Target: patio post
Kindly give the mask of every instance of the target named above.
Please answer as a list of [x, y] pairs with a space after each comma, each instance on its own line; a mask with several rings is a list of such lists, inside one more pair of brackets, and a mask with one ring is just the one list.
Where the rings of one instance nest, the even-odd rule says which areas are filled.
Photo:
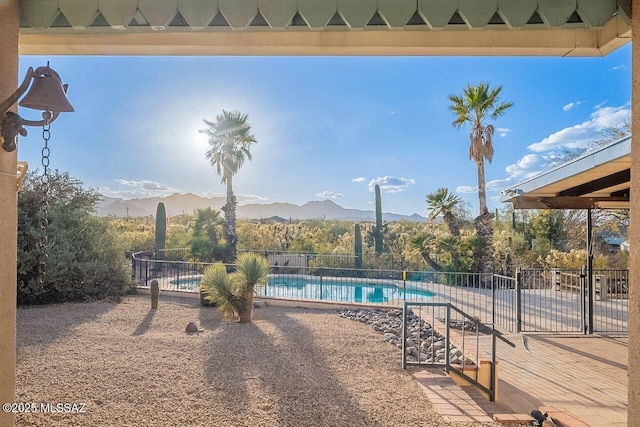
[[[0, 148], [0, 403], [13, 403], [15, 398], [16, 338], [16, 299], [17, 263], [17, 151], [8, 152]], [[16, 91], [18, 79], [18, 60], [19, 14], [18, 0], [6, 0], [0, 2], [0, 102]], [[14, 425], [15, 420], [14, 414], [0, 411], [0, 426]]]
[[[629, 235], [630, 239], [629, 278], [629, 301], [628, 326], [629, 330], [628, 389], [628, 422], [630, 426], [640, 419], [640, 223], [640, 185], [631, 185], [630, 193], [630, 224]], [[632, 111], [636, 113], [632, 115], [632, 142], [631, 155], [632, 159], [630, 183], [640, 183], [640, 114], [637, 114], [640, 110], [640, 19], [632, 19]], [[632, 0], [632, 8], [638, 15], [640, 12], [640, 0]]]
[[[594, 326], [593, 304], [594, 296], [593, 269], [593, 232], [592, 209], [588, 207], [587, 212], [587, 262], [586, 266], [587, 282], [587, 304], [588, 316], [587, 321], [588, 323], [586, 333], [593, 334]], [[584, 293], [582, 297], [584, 300]]]

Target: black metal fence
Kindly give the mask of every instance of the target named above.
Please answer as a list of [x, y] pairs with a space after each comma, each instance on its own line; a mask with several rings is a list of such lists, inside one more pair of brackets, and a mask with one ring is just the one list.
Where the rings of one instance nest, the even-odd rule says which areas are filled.
[[521, 269], [517, 282], [517, 291], [520, 301], [518, 305], [521, 311], [519, 318], [520, 323], [517, 332], [628, 332], [627, 318], [628, 314], [628, 270], [594, 270], [590, 281], [584, 269]]
[[[312, 252], [294, 253], [284, 251], [268, 250], [239, 250], [238, 253], [252, 253], [260, 255], [270, 260], [274, 266], [285, 266], [322, 267], [336, 270], [357, 268], [362, 269], [389, 270], [396, 270], [401, 271], [405, 269], [405, 264], [403, 260], [388, 253], [381, 254], [365, 253], [356, 256], [355, 253], [316, 253]], [[361, 263], [361, 267], [357, 264]]]
[[[264, 253], [272, 265], [272, 273], [267, 284], [257, 289], [259, 295], [266, 297], [378, 305], [400, 307], [406, 302], [450, 303], [482, 322], [510, 332], [626, 332], [628, 311], [628, 270], [596, 270], [593, 275], [590, 294], [588, 279], [583, 271], [567, 269], [521, 269], [515, 277], [496, 274], [420, 271], [406, 271], [390, 269], [355, 269], [346, 265], [332, 267], [320, 265], [322, 259], [341, 259], [328, 257], [311, 259], [308, 254]], [[185, 261], [187, 254], [185, 250], [164, 251], [158, 260], [153, 252], [135, 253], [132, 258], [133, 277], [141, 286], [149, 286], [152, 279], [157, 279], [162, 289], [197, 291], [205, 268], [212, 264]]]

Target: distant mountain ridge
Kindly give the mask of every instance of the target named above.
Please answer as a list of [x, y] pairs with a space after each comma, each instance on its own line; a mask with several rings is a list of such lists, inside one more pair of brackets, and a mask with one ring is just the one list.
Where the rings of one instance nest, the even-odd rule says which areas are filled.
[[[133, 199], [128, 200], [103, 196], [97, 206], [97, 213], [102, 216], [131, 217], [155, 216], [157, 206], [159, 202], [163, 202], [168, 216], [175, 216], [193, 213], [196, 209], [211, 208], [219, 211], [225, 203], [225, 197], [206, 198], [193, 194], [176, 194], [165, 197], [156, 197]], [[329, 199], [321, 201], [311, 201], [301, 205], [283, 202], [278, 202], [267, 204], [254, 204], [238, 205], [237, 214], [238, 219], [264, 219], [274, 217], [297, 220], [314, 219], [340, 220], [351, 221], [375, 220], [375, 212], [371, 210], [350, 209], [344, 208]], [[388, 213], [383, 213], [383, 219], [387, 221], [406, 220], [416, 222], [425, 222], [426, 218], [417, 214], [407, 215]]]

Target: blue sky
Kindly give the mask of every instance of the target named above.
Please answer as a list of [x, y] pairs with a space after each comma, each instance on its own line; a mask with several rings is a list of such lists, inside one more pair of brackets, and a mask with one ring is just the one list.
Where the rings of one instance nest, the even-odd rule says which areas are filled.
[[[466, 201], [473, 214], [477, 213], [476, 167], [468, 158], [469, 128], [453, 129], [448, 96], [480, 82], [503, 86], [502, 98], [515, 104], [496, 122], [494, 161], [486, 166], [489, 208], [501, 207], [498, 191], [548, 168], [560, 147], [581, 145], [598, 138], [602, 129], [630, 118], [631, 76], [630, 44], [603, 58], [459, 57], [83, 57], [21, 57], [20, 72], [49, 63], [70, 86], [68, 96], [77, 112], [63, 114], [51, 125], [51, 167], [67, 172], [108, 196], [126, 198], [169, 195], [176, 192], [211, 196], [224, 194], [225, 188], [204, 155], [208, 145], [198, 130], [204, 128], [203, 119], [213, 120], [222, 109], [246, 112], [258, 143], [252, 149], [253, 157], [234, 178], [234, 189], [241, 203], [304, 202], [329, 198], [347, 208], [373, 209], [373, 185], [381, 184], [384, 212], [426, 214], [425, 195], [445, 186]], [[40, 167], [41, 131], [30, 127], [28, 136], [20, 139], [18, 157], [34, 169]], [[20, 110], [24, 118], [38, 119], [36, 111]]]

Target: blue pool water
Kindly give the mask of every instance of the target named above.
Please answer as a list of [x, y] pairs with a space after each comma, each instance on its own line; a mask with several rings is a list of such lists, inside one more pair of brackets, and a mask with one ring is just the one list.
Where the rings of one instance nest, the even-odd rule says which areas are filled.
[[190, 277], [185, 277], [183, 278], [170, 280], [169, 283], [177, 289], [198, 290], [202, 277], [203, 276], [192, 276]]
[[365, 303], [383, 303], [393, 299], [413, 301], [424, 301], [434, 297], [433, 293], [423, 290], [408, 287], [405, 291], [393, 284], [366, 283], [347, 278], [313, 279], [301, 277], [271, 277], [268, 284], [259, 291], [261, 295], [272, 297], [344, 302]]
[[[391, 283], [371, 283], [363, 282], [363, 279], [343, 278], [314, 278], [295, 276], [270, 276], [267, 285], [258, 289], [260, 295], [279, 298], [317, 300], [356, 303], [384, 303], [391, 300], [426, 301], [435, 296], [432, 292], [408, 286], [406, 290]], [[178, 279], [170, 280], [170, 284], [177, 289], [190, 290], [198, 290], [202, 276], [192, 276]]]

